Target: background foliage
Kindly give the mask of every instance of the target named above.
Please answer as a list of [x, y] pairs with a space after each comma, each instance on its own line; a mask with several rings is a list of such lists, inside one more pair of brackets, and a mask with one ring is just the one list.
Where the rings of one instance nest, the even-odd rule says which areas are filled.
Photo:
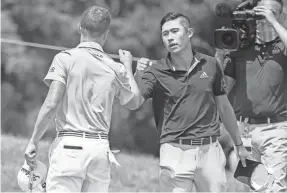
[[[159, 23], [164, 14], [170, 11], [178, 11], [187, 15], [190, 19], [195, 30], [195, 34], [191, 41], [198, 51], [211, 55], [215, 54], [213, 47], [213, 30], [227, 24], [230, 20], [221, 18], [215, 16], [214, 11], [216, 3], [227, 2], [234, 5], [238, 4], [240, 0], [115, 0], [1, 0], [1, 38], [6, 38], [74, 48], [79, 42], [79, 36], [77, 32], [77, 26], [82, 12], [91, 5], [100, 5], [109, 9], [113, 17], [111, 31], [107, 42], [104, 48], [106, 52], [116, 54], [119, 48], [130, 50], [135, 57], [147, 57], [153, 59], [161, 59], [165, 54], [160, 38]], [[1, 96], [1, 127], [2, 133], [8, 133], [13, 135], [30, 136], [39, 110], [48, 90], [42, 81], [49, 67], [50, 63], [57, 51], [6, 44], [1, 44]], [[154, 154], [158, 154], [158, 135], [156, 131], [150, 101], [139, 109], [132, 112], [123, 107], [119, 106], [117, 102], [114, 106], [111, 139], [112, 146], [129, 150]], [[51, 125], [51, 129], [46, 133], [45, 138], [54, 137], [55, 133], [54, 125]]]

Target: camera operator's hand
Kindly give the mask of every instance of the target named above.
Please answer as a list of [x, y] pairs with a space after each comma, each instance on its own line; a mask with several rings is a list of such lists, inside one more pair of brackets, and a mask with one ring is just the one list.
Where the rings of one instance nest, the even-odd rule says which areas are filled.
[[265, 17], [267, 21], [271, 24], [275, 24], [273, 23], [277, 22], [276, 16], [274, 14], [271, 10], [263, 6], [258, 6], [253, 9], [254, 10], [256, 15], [263, 16]]
[[236, 147], [234, 148], [237, 156], [242, 162], [242, 164], [245, 168], [246, 166], [246, 159], [251, 159], [251, 155], [250, 154], [243, 145], [243, 144], [238, 146], [234, 146]]

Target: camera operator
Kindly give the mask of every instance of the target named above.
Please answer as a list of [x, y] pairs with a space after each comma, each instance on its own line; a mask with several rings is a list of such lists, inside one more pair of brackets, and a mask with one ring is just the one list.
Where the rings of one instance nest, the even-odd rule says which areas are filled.
[[256, 21], [256, 38], [253, 46], [226, 54], [224, 58], [224, 71], [226, 78], [227, 91], [234, 89], [235, 100], [234, 103], [234, 109], [237, 116], [239, 126], [245, 131], [242, 135], [246, 135], [251, 138], [252, 154], [254, 159], [260, 161], [273, 171], [275, 181], [268, 191], [281, 192], [287, 191], [287, 96], [287, 31], [280, 22], [283, 20], [283, 0], [259, 0], [256, 7], [253, 8], [255, 14], [265, 18]]

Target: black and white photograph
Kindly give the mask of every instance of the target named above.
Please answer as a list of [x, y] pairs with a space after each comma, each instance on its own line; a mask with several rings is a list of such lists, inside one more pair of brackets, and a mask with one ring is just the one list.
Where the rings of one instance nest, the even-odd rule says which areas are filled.
[[287, 192], [287, 0], [1, 0], [1, 192], [190, 192], [264, 192], [268, 193]]

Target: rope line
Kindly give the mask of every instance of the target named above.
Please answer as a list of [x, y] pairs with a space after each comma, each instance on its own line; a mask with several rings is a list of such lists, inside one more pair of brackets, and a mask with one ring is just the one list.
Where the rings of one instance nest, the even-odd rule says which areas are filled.
[[[1, 37], [1, 42], [4, 43], [9, 44], [13, 44], [22, 46], [33, 47], [45, 49], [56, 50], [61, 51], [66, 50], [71, 48], [56, 46], [43, 44], [30, 42], [16, 40], [8, 39], [2, 39]], [[114, 59], [119, 59], [119, 56], [114, 54], [107, 54]], [[141, 58], [134, 57], [131, 59], [135, 62]]]

